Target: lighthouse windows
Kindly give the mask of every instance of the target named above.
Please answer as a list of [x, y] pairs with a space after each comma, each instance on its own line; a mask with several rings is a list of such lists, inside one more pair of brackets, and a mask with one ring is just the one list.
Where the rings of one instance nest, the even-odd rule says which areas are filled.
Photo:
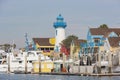
[[57, 34], [57, 29], [56, 31], [56, 36]]

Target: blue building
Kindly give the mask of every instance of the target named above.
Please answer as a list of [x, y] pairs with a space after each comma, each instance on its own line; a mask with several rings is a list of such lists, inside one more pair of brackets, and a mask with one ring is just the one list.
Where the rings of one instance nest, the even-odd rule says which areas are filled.
[[81, 53], [86, 53], [84, 54], [91, 53], [99, 53], [101, 51], [106, 51], [106, 47], [105, 49], [106, 45], [105, 46], [106, 39], [107, 41], [109, 37], [110, 38], [120, 37], [120, 28], [110, 28], [106, 29], [102, 28], [89, 28], [87, 35], [87, 42], [85, 43], [80, 44], [81, 48]]

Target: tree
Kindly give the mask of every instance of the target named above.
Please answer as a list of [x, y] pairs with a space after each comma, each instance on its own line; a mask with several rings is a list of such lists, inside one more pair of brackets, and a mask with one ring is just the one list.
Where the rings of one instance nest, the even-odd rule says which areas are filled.
[[13, 47], [14, 50], [16, 48], [16, 44], [14, 44], [10, 46]]
[[6, 52], [10, 52], [11, 50], [11, 46], [14, 50], [16, 48], [16, 44], [10, 45], [12, 44], [6, 44], [8, 43], [1, 45], [0, 46], [3, 46], [5, 51]]
[[4, 48], [5, 52], [9, 52], [10, 48], [10, 44], [4, 44]]
[[69, 54], [69, 49], [67, 49], [62, 43], [61, 45], [60, 52], [61, 52], [68, 56]]
[[99, 28], [108, 29], [108, 26], [105, 24], [103, 24], [98, 27]]
[[73, 35], [68, 36], [66, 39], [65, 38], [62, 42], [62, 44], [64, 44], [67, 49], [69, 49], [72, 41], [74, 41], [78, 40], [78, 37]]
[[73, 35], [68, 36], [66, 39], [65, 39], [62, 41], [61, 46], [60, 52], [61, 50], [61, 52], [67, 54], [65, 55], [69, 55], [70, 51], [70, 46], [72, 41], [74, 41], [78, 40], [78, 37]]

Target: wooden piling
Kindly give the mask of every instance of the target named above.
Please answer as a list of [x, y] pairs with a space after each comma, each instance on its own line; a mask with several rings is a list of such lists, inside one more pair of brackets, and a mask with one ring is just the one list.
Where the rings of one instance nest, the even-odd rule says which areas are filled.
[[10, 58], [10, 54], [8, 57], [8, 72], [10, 72], [10, 60], [11, 62]]
[[25, 73], [27, 73], [27, 56], [25, 54]]
[[41, 71], [41, 56], [39, 54], [38, 58], [39, 66], [39, 74]]
[[74, 57], [73, 53], [75, 45], [74, 46], [74, 41], [72, 40], [70, 47], [70, 57], [72, 60], [72, 62], [71, 67], [73, 73], [73, 69]]
[[65, 54], [63, 52], [63, 68], [65, 65]]
[[111, 73], [112, 72], [111, 67], [112, 69], [112, 64], [111, 57], [112, 51], [108, 53], [109, 64], [108, 68], [108, 72]]
[[101, 53], [99, 53], [98, 56], [98, 72], [100, 75], [101, 71]]

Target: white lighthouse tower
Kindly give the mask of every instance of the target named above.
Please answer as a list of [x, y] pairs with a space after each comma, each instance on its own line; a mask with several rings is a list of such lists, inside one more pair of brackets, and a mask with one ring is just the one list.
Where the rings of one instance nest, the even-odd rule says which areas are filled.
[[67, 25], [66, 26], [66, 22], [64, 22], [64, 19], [61, 15], [60, 13], [59, 16], [55, 19], [58, 20], [54, 23], [53, 27], [54, 25], [55, 31], [55, 40], [56, 38], [55, 47], [55, 51], [58, 51], [56, 52], [60, 51], [60, 43], [63, 42], [61, 41], [65, 39], [65, 29]]

